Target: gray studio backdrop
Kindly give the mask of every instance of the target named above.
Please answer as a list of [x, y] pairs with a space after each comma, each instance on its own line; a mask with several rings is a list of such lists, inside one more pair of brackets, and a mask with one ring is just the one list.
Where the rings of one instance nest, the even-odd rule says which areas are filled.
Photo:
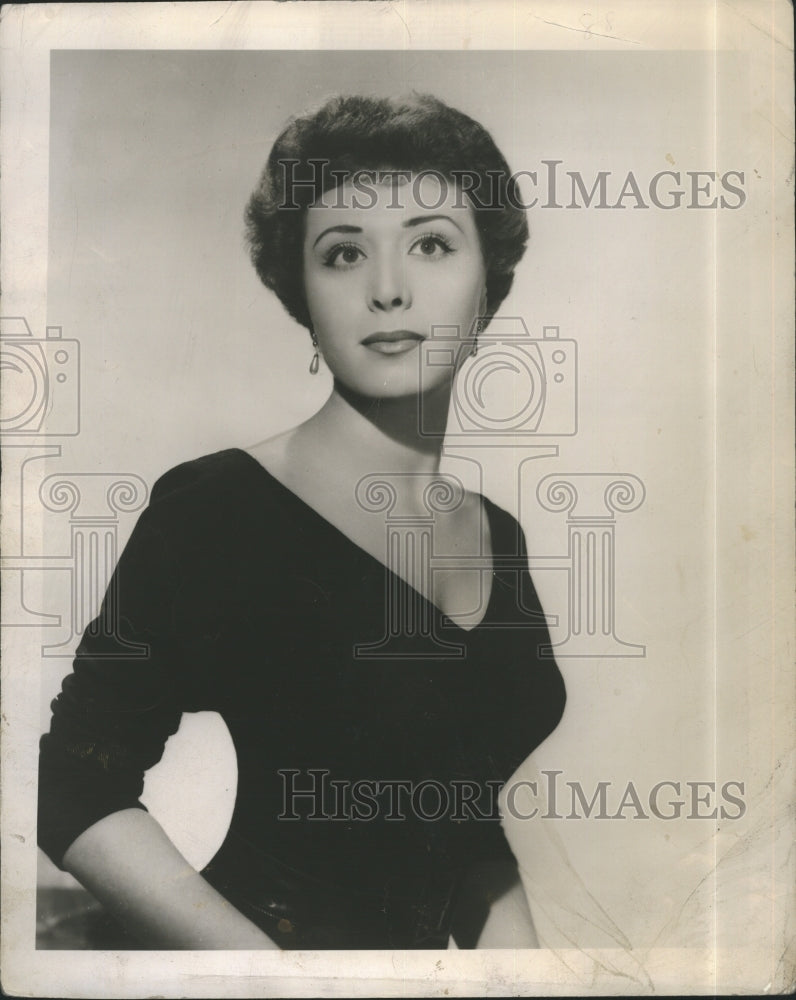
[[[528, 775], [554, 768], [589, 792], [600, 780], [649, 790], [657, 781], [715, 777], [715, 683], [711, 655], [713, 409], [715, 210], [636, 208], [632, 197], [615, 209], [569, 208], [569, 170], [591, 185], [599, 171], [607, 171], [611, 204], [631, 171], [643, 190], [657, 172], [742, 168], [742, 151], [725, 141], [717, 167], [714, 122], [718, 105], [744, 113], [742, 66], [717, 87], [713, 60], [701, 53], [375, 52], [58, 51], [52, 57], [48, 322], [80, 344], [80, 428], [46, 464], [46, 472], [137, 476], [147, 485], [175, 463], [222, 448], [250, 444], [302, 420], [320, 406], [330, 388], [328, 372], [309, 376], [310, 340], [260, 284], [245, 254], [242, 209], [285, 119], [341, 91], [386, 95], [416, 90], [437, 95], [487, 125], [513, 169], [545, 173], [543, 161], [560, 160], [562, 208], [530, 208], [531, 243], [501, 315], [523, 318], [533, 338], [553, 326], [577, 348], [577, 433], [546, 439], [558, 454], [536, 454], [531, 440], [450, 455], [451, 466], [522, 518], [543, 604], [557, 619], [553, 639], [563, 643], [571, 631], [569, 611], [571, 512], [541, 503], [539, 485], [547, 475], [628, 477], [638, 503], [607, 511], [615, 553], [611, 634], [559, 662], [570, 694], [565, 719], [528, 765]], [[706, 826], [654, 818], [644, 821], [514, 821], [509, 835], [529, 874], [526, 888], [544, 941], [575, 939], [580, 944], [687, 945], [712, 932], [699, 913], [672, 930], [671, 919], [712, 864]], [[148, 803], [196, 865], [207, 861], [220, 841], [234, 796], [234, 757], [219, 719], [189, 718], [147, 784]], [[42, 657], [42, 722], [71, 660], [64, 649]], [[49, 574], [50, 612], [69, 619], [69, 574]], [[69, 550], [69, 513], [47, 516], [47, 546]], [[138, 514], [124, 511], [117, 516], [117, 542], [122, 545]], [[67, 885], [66, 880], [42, 861], [41, 885]], [[71, 642], [66, 623], [51, 642]]]

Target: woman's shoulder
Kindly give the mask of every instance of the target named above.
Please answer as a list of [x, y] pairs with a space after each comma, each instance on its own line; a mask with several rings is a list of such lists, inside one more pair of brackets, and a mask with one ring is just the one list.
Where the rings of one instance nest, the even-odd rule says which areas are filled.
[[515, 515], [483, 493], [483, 498], [487, 506], [490, 516], [490, 524], [493, 530], [492, 545], [493, 551], [495, 555], [527, 557], [527, 548], [524, 530]]
[[148, 506], [139, 522], [138, 530], [159, 539], [179, 561], [195, 563], [197, 559], [212, 563], [220, 561], [236, 566], [261, 543], [265, 543], [274, 559], [291, 541], [285, 528], [284, 502], [263, 469], [250, 453], [239, 448], [229, 448], [185, 461], [169, 469], [158, 478], [152, 487]]
[[169, 501], [207, 498], [219, 493], [228, 495], [243, 487], [252, 470], [252, 457], [240, 448], [228, 448], [185, 461], [171, 468], [159, 476], [151, 489], [151, 502], [161, 504]]
[[250, 450], [234, 447], [207, 454], [178, 464], [161, 475], [152, 486], [147, 513], [148, 520], [168, 534], [194, 542], [201, 538], [218, 540], [268, 535], [273, 540], [278, 537], [292, 509], [296, 508], [295, 497], [262, 464]]

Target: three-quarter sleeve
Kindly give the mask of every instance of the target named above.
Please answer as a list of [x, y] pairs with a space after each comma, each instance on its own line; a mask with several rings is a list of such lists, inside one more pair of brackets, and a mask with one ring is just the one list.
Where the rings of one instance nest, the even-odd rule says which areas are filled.
[[145, 771], [160, 760], [167, 738], [179, 728], [181, 698], [175, 668], [180, 652], [173, 628], [174, 597], [180, 575], [158, 517], [156, 483], [151, 502], [139, 520], [117, 564], [97, 618], [89, 624], [76, 651], [72, 673], [65, 678], [59, 696], [53, 701], [51, 727], [40, 743], [38, 843], [59, 868], [68, 847], [85, 830], [109, 814], [130, 807], [145, 809], [140, 801]]

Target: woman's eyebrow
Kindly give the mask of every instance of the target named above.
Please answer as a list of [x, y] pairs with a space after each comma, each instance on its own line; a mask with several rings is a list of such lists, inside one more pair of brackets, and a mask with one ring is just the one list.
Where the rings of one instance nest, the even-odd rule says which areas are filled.
[[[423, 225], [436, 220], [443, 220], [449, 222], [462, 232], [464, 232], [461, 226], [453, 219], [449, 216], [444, 214], [431, 214], [414, 217], [401, 223], [403, 228], [411, 228], [419, 225]], [[357, 226], [345, 224], [339, 224], [327, 228], [320, 233], [313, 243], [313, 248], [317, 245], [324, 236], [330, 233], [335, 233], [354, 234], [363, 232], [362, 228]]]
[[354, 233], [361, 233], [362, 231], [361, 227], [350, 225], [341, 224], [327, 228], [321, 232], [314, 242], [313, 245], [314, 248], [324, 236], [331, 232], [345, 233], [349, 234]]
[[444, 220], [449, 222], [462, 232], [465, 232], [454, 219], [447, 215], [443, 214], [433, 214], [414, 217], [402, 223], [403, 228], [426, 224], [435, 220]]

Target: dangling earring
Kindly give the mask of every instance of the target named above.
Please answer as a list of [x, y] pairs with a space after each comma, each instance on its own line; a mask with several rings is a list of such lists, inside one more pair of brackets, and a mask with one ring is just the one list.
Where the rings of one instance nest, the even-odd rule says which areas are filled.
[[309, 373], [312, 375], [318, 374], [320, 357], [319, 355], [317, 338], [313, 330], [311, 332], [311, 338], [313, 346], [315, 350], [314, 354], [309, 366]]
[[483, 323], [481, 319], [478, 319], [476, 326], [476, 335], [474, 339], [473, 347], [471, 353], [471, 357], [476, 357], [478, 352], [478, 335], [482, 332], [483, 328]]

